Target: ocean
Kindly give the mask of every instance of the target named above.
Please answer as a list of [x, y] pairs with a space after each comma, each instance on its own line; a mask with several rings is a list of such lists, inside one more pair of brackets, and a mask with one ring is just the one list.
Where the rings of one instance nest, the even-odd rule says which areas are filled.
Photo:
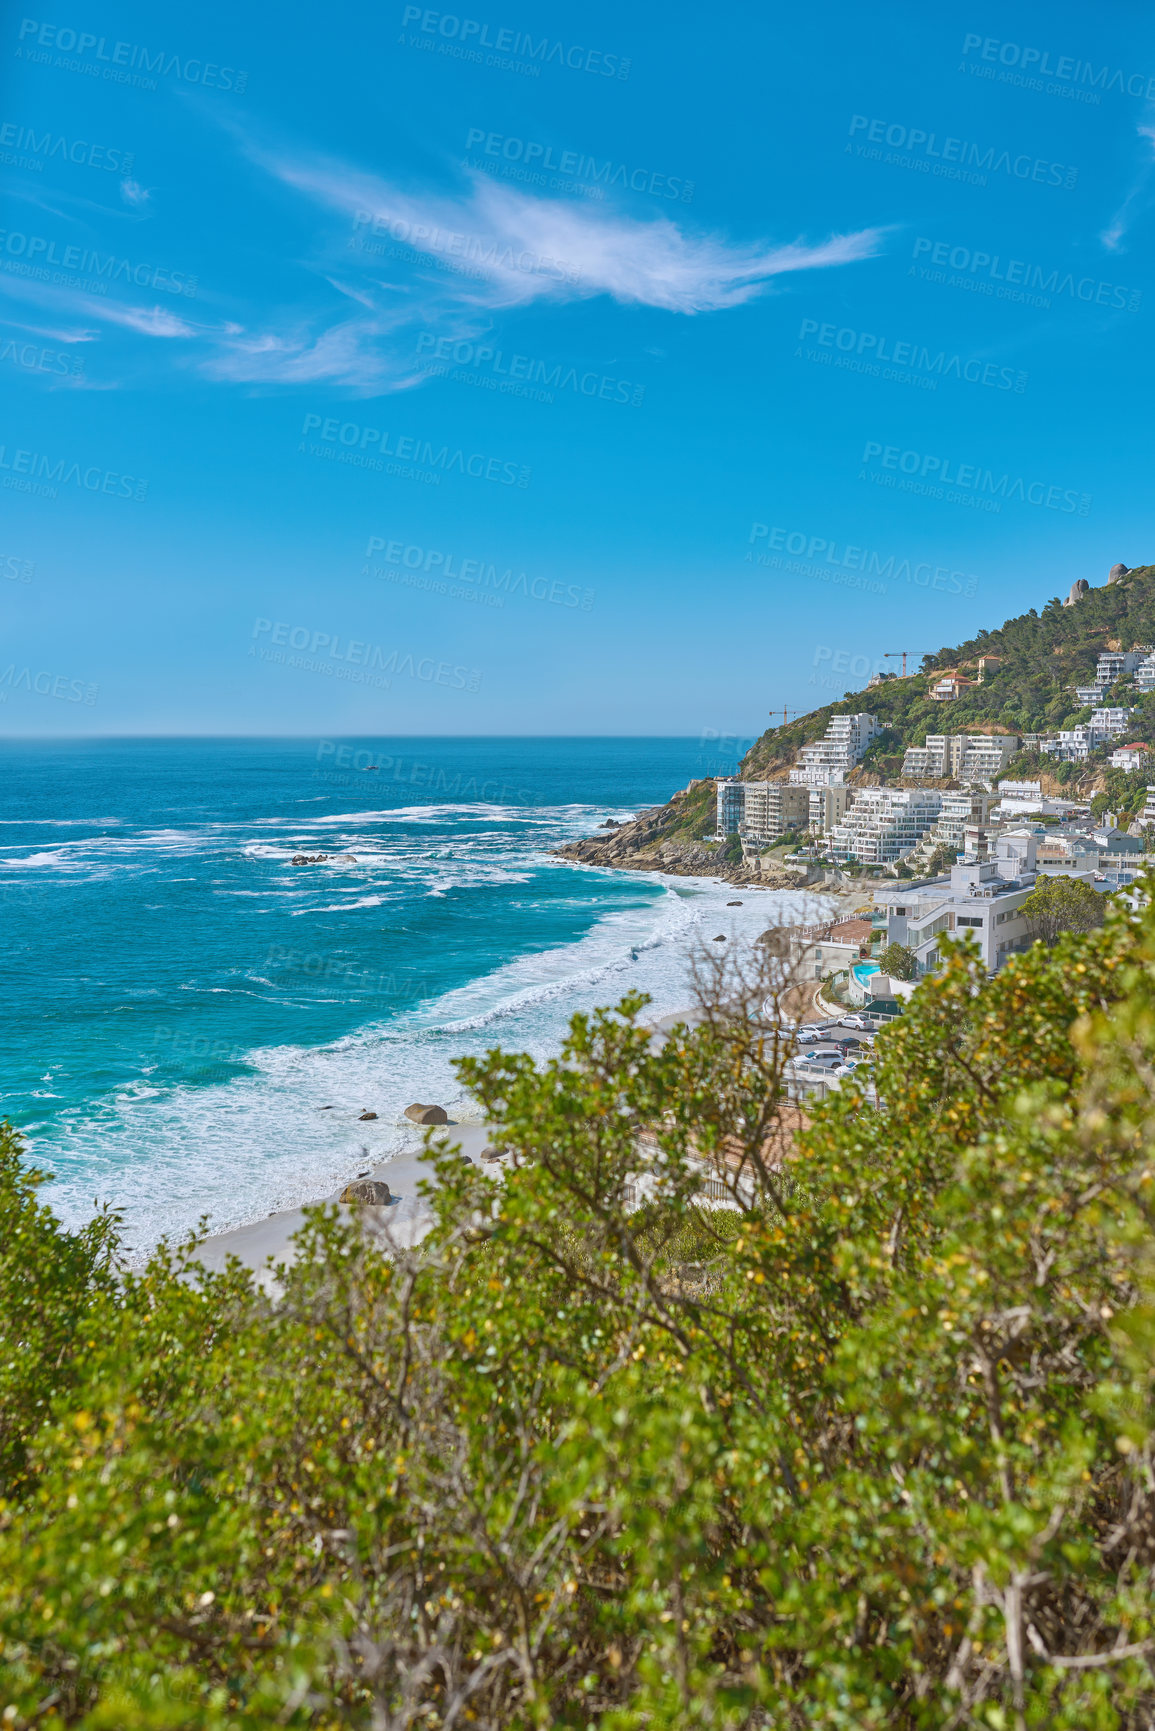
[[[404, 1106], [434, 1100], [462, 1119], [478, 1116], [450, 1069], [451, 1058], [500, 1046], [543, 1058], [556, 1051], [570, 1016], [640, 989], [652, 994], [654, 1017], [688, 1005], [687, 958], [695, 939], [756, 935], [796, 899], [699, 880], [599, 871], [550, 858], [551, 847], [663, 800], [694, 776], [717, 771], [690, 739], [410, 739], [10, 741], [1, 746], [0, 905], [6, 965], [0, 1017], [0, 1110], [26, 1135], [32, 1161], [55, 1175], [44, 1196], [70, 1226], [106, 1202], [122, 1212], [127, 1243], [137, 1253], [206, 1219], [217, 1232], [326, 1193], [372, 1161], [414, 1145]], [[293, 866], [295, 854], [330, 856], [324, 862]]]

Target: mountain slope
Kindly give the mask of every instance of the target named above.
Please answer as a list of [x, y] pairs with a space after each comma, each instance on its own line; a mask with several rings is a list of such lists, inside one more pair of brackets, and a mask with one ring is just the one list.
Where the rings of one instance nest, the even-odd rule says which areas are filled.
[[[873, 714], [887, 727], [889, 736], [870, 749], [873, 760], [921, 741], [927, 732], [999, 731], [1017, 733], [1055, 731], [1085, 719], [1091, 711], [1079, 704], [1072, 687], [1091, 681], [1100, 651], [1155, 643], [1155, 566], [1136, 568], [1112, 585], [1094, 589], [1071, 607], [1063, 607], [1057, 598], [998, 627], [925, 658], [920, 673], [854, 693], [761, 735], [741, 763], [742, 777], [769, 777], [792, 766], [800, 746], [822, 736], [832, 715], [864, 710]], [[973, 674], [978, 656], [1002, 656], [1002, 666], [953, 702], [937, 703], [929, 699], [929, 689], [944, 670], [957, 668]], [[1120, 686], [1113, 701], [1138, 708], [1128, 727], [1127, 737], [1155, 742], [1155, 696], [1139, 697], [1130, 685]]]

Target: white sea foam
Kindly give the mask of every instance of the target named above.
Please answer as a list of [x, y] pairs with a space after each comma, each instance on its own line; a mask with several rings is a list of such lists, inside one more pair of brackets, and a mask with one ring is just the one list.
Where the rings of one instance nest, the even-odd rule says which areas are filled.
[[[414, 1099], [438, 1099], [457, 1117], [477, 1115], [451, 1071], [452, 1058], [498, 1045], [544, 1059], [556, 1051], [572, 1013], [615, 1002], [631, 988], [651, 994], [650, 1018], [668, 1014], [689, 1003], [688, 957], [693, 942], [725, 932], [731, 942], [750, 942], [770, 923], [801, 915], [814, 899], [755, 891], [743, 893], [741, 908], [727, 908], [733, 889], [701, 880], [658, 880], [662, 893], [642, 905], [606, 912], [581, 939], [514, 961], [406, 1013], [321, 1047], [290, 1045], [253, 1050], [244, 1055], [254, 1072], [218, 1085], [157, 1090], [145, 1081], [93, 1110], [68, 1116], [53, 1139], [68, 1173], [52, 1190], [52, 1205], [72, 1225], [91, 1216], [93, 1195], [124, 1211], [128, 1242], [140, 1253], [161, 1236], [185, 1233], [207, 1212], [215, 1232], [331, 1191], [369, 1160], [379, 1161], [414, 1144], [402, 1110]], [[366, 1107], [380, 1114], [376, 1122], [358, 1121]]]

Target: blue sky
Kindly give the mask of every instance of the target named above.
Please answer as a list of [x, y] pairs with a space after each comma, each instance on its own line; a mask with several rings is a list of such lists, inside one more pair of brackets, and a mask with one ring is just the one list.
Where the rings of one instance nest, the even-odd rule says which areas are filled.
[[11, 734], [757, 734], [773, 708], [808, 709], [859, 683], [887, 651], [938, 649], [1123, 563], [1155, 562], [1150, 516], [1155, 18], [1146, 7], [833, 5], [807, 9], [489, 5], [454, 13], [397, 4], [278, 10], [81, 5], [8, 15], [0, 45], [3, 66], [0, 411], [0, 729]]

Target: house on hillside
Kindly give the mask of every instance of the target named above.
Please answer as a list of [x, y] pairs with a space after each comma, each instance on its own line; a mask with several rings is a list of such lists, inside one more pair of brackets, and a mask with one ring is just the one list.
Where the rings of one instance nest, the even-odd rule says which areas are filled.
[[1108, 762], [1111, 766], [1128, 771], [1137, 771], [1141, 769], [1150, 750], [1149, 746], [1141, 741], [1119, 747], [1109, 755]]
[[944, 675], [932, 686], [928, 694], [931, 699], [938, 702], [951, 701], [960, 697], [965, 691], [976, 684], [975, 680], [955, 671]]

